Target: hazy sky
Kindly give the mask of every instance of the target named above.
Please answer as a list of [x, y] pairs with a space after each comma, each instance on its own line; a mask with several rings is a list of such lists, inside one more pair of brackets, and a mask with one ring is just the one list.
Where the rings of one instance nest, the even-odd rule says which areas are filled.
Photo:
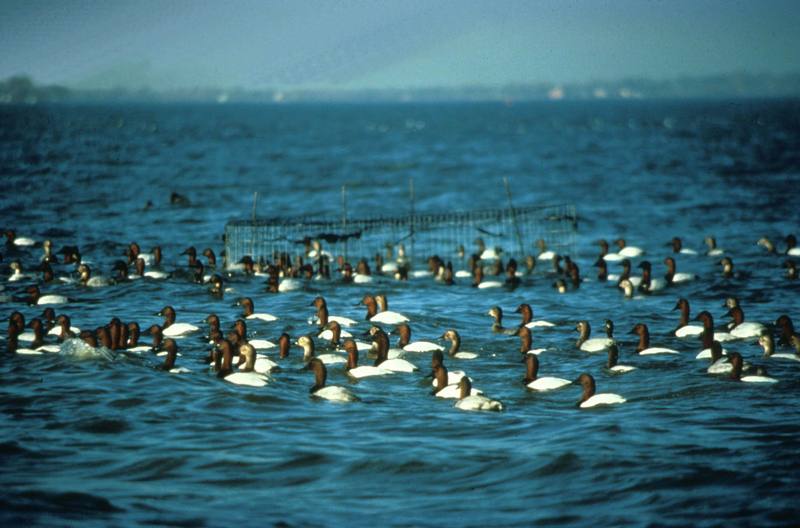
[[162, 88], [203, 86], [360, 88], [442, 86], [520, 82], [565, 82], [612, 79], [634, 76], [658, 78], [733, 72], [768, 73], [800, 72], [800, 0], [672, 0], [666, 1], [542, 0], [510, 1], [434, 0], [371, 1], [165, 0], [0, 0], [0, 78], [25, 72], [38, 81], [88, 87], [106, 87], [116, 84]]

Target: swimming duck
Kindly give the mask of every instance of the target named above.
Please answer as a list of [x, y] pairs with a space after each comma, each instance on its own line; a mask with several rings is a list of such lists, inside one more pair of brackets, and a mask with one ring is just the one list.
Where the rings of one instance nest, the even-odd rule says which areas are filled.
[[684, 298], [679, 298], [673, 310], [680, 310], [681, 314], [680, 315], [679, 325], [674, 332], [674, 335], [681, 338], [701, 335], [703, 332], [703, 326], [695, 325], [689, 325], [690, 306], [688, 301]]
[[645, 253], [641, 248], [634, 246], [628, 246], [624, 238], [618, 238], [615, 242], [619, 249], [618, 254], [623, 257], [628, 258], [635, 258], [639, 257]]
[[333, 401], [348, 402], [359, 401], [358, 397], [346, 388], [339, 386], [326, 386], [327, 374], [327, 370], [324, 363], [317, 358], [312, 358], [305, 367], [305, 370], [310, 370], [314, 372], [315, 378], [315, 383], [311, 388], [309, 392], [314, 397]]
[[780, 328], [781, 332], [778, 344], [782, 346], [789, 346], [792, 342], [792, 338], [795, 334], [793, 323], [789, 315], [783, 314], [775, 321], [775, 325]]
[[629, 372], [637, 368], [632, 366], [626, 365], [622, 365], [618, 364], [619, 354], [619, 350], [617, 345], [613, 343], [608, 349], [608, 358], [606, 368], [613, 373], [621, 374]]
[[527, 354], [524, 360], [526, 364], [526, 375], [524, 379], [527, 388], [536, 391], [548, 391], [561, 388], [572, 383], [571, 381], [556, 377], [538, 377], [539, 363], [538, 357], [533, 354]]
[[663, 289], [667, 286], [667, 281], [652, 277], [651, 264], [650, 262], [645, 260], [640, 263], [638, 267], [642, 269], [642, 277], [640, 285], [638, 286], [638, 290], [643, 293], [652, 293]]
[[278, 364], [265, 356], [256, 353], [255, 349], [249, 342], [244, 342], [239, 345], [239, 353], [240, 359], [238, 365], [240, 372], [254, 372], [260, 374], [267, 374], [279, 368]]
[[677, 237], [673, 237], [673, 238], [670, 244], [674, 253], [693, 255], [697, 255], [697, 251], [687, 248], [683, 247], [681, 238]]
[[[454, 382], [453, 377], [448, 371], [442, 362], [433, 366], [433, 389], [432, 394], [440, 398], [453, 399], [457, 399], [461, 397], [461, 391], [459, 385], [460, 380], [467, 376], [459, 375]], [[470, 395], [478, 395], [483, 392], [471, 387]]]
[[162, 348], [167, 351], [167, 354], [164, 363], [158, 367], [159, 369], [173, 374], [186, 373], [192, 372], [190, 370], [183, 367], [176, 367], [175, 364], [178, 353], [178, 346], [174, 339], [169, 338], [163, 341]]
[[266, 313], [254, 313], [254, 303], [250, 297], [242, 297], [236, 304], [242, 306], [243, 311], [242, 316], [247, 319], [256, 319], [267, 322], [274, 321], [278, 319], [276, 316]]
[[719, 341], [714, 341], [709, 349], [711, 363], [707, 370], [708, 373], [713, 374], [726, 374], [732, 372], [732, 365], [729, 360]]
[[397, 346], [407, 352], [421, 353], [432, 352], [436, 350], [443, 351], [444, 349], [441, 345], [427, 341], [420, 341], [410, 342], [411, 334], [411, 327], [406, 323], [401, 323], [395, 328], [395, 332], [399, 335]]
[[706, 255], [711, 256], [718, 256], [724, 254], [724, 250], [717, 247], [716, 239], [712, 236], [707, 236], [704, 240], [708, 248]]
[[402, 314], [388, 310], [387, 301], [385, 296], [381, 295], [374, 296], [367, 294], [362, 298], [361, 304], [366, 305], [367, 313], [365, 319], [375, 324], [389, 324], [394, 325], [410, 321], [407, 317]]
[[20, 262], [15, 260], [9, 264], [9, 267], [13, 273], [6, 279], [10, 282], [14, 282], [22, 280], [27, 280], [31, 278], [31, 275], [22, 272], [22, 267]]
[[307, 362], [316, 357], [320, 361], [326, 364], [342, 364], [346, 363], [346, 359], [344, 357], [334, 354], [322, 354], [318, 356], [315, 356], [315, 345], [313, 339], [309, 336], [302, 336], [297, 339], [295, 344], [303, 348], [304, 351], [303, 360]]
[[547, 250], [545, 241], [542, 239], [538, 239], [535, 243], [535, 247], [539, 248], [539, 253], [537, 256], [537, 260], [552, 260], [556, 256], [554, 252]]
[[609, 253], [609, 245], [605, 239], [600, 239], [598, 243], [601, 249], [599, 257], [603, 262], [617, 262], [622, 260], [626, 258], [618, 253]]
[[346, 372], [350, 377], [358, 379], [367, 377], [389, 375], [392, 371], [379, 367], [373, 366], [358, 366], [358, 350], [355, 343], [351, 338], [344, 341], [343, 347], [347, 354], [347, 362], [345, 368]]
[[579, 408], [591, 408], [597, 406], [619, 404], [626, 402], [626, 399], [617, 394], [611, 393], [604, 393], [596, 394], [596, 384], [594, 379], [589, 373], [582, 373], [575, 382], [580, 384], [583, 389], [581, 398], [578, 402]]
[[152, 346], [142, 345], [139, 344], [139, 340], [141, 331], [140, 326], [137, 322], [130, 322], [128, 325], [128, 340], [125, 347], [129, 352], [143, 352], [152, 350]]
[[374, 366], [389, 370], [396, 372], [413, 372], [419, 369], [412, 363], [399, 357], [389, 358], [389, 341], [388, 336], [380, 327], [372, 326], [369, 331], [369, 334], [372, 338], [375, 345], [374, 349], [377, 355]]
[[668, 354], [679, 354], [679, 352], [675, 350], [661, 347], [650, 347], [649, 329], [645, 323], [637, 323], [630, 332], [630, 334], [635, 334], [639, 336], [639, 342], [636, 349], [636, 352], [641, 355]]
[[733, 337], [743, 339], [757, 337], [761, 335], [766, 328], [763, 324], [757, 322], [745, 321], [744, 312], [740, 306], [735, 306], [728, 311], [726, 315], [730, 316], [733, 320], [728, 326], [729, 332]]
[[613, 333], [613, 324], [610, 320], [606, 320], [604, 324], [607, 335], [605, 338], [590, 338], [591, 330], [589, 322], [585, 320], [581, 320], [576, 325], [575, 329], [579, 334], [579, 338], [576, 343], [576, 347], [586, 352], [602, 352], [615, 343], [613, 336], [609, 336], [609, 331]]
[[800, 256], [800, 248], [796, 247], [797, 245], [797, 238], [792, 234], [786, 235], [785, 241], [787, 248], [784, 254], [791, 256]]
[[217, 376], [230, 383], [243, 386], [260, 387], [266, 386], [269, 380], [267, 376], [253, 372], [234, 372], [232, 368], [233, 356], [233, 345], [228, 341], [223, 339], [215, 346], [215, 368], [217, 372]]
[[768, 253], [773, 254], [777, 253], [774, 245], [768, 237], [762, 237], [757, 241], [757, 245], [763, 247]]
[[743, 360], [741, 356], [738, 352], [734, 352], [729, 355], [729, 360], [732, 366], [731, 379], [736, 381], [762, 383], [776, 383], [778, 380], [767, 375], [766, 370], [762, 366], [757, 372], [757, 374], [753, 375], [742, 376]]
[[[794, 354], [786, 353], [774, 353], [774, 340], [772, 335], [766, 330], [759, 338], [758, 342], [764, 351], [764, 357], [768, 358], [783, 359], [787, 359], [796, 361], [800, 361], [800, 350]], [[792, 336], [793, 341], [797, 342], [796, 336]]]
[[30, 286], [25, 290], [29, 295], [28, 304], [34, 305], [63, 304], [68, 302], [68, 300], [65, 296], [52, 294], [46, 295], [41, 295], [39, 288], [36, 286]]
[[702, 311], [697, 316], [695, 320], [703, 322], [703, 331], [702, 335], [703, 345], [703, 350], [697, 357], [697, 359], [709, 358], [711, 344], [714, 340], [724, 342], [735, 340], [736, 338], [727, 332], [716, 332], [714, 329], [713, 318], [708, 311]]
[[62, 341], [69, 338], [73, 338], [80, 334], [80, 328], [71, 326], [71, 320], [69, 316], [65, 314], [60, 314], [56, 319], [56, 325], [47, 333], [50, 335], [54, 335], [58, 336], [59, 340]]
[[18, 237], [13, 229], [7, 229], [4, 233], [7, 239], [7, 245], [12, 245], [20, 247], [28, 247], [32, 246], [36, 243], [32, 238], [26, 237]]
[[796, 280], [798, 277], [798, 272], [797, 267], [794, 261], [790, 260], [785, 260], [782, 266], [787, 269], [786, 278], [790, 280]]
[[522, 319], [519, 326], [524, 326], [530, 328], [540, 327], [545, 328], [550, 328], [556, 325], [546, 320], [533, 320], [533, 311], [530, 305], [526, 303], [522, 303], [516, 308], [515, 313], [520, 313]]
[[490, 308], [487, 314], [493, 318], [492, 331], [496, 333], [507, 335], [517, 335], [517, 328], [507, 328], [503, 327], [502, 322], [503, 313], [502, 309], [498, 306], [494, 306]]
[[469, 378], [465, 376], [461, 378], [458, 384], [459, 394], [459, 398], [455, 405], [456, 408], [468, 411], [502, 411], [503, 407], [502, 403], [496, 400], [492, 400], [487, 397], [480, 394], [472, 394], [472, 387]]
[[[156, 280], [163, 280], [169, 278], [170, 274], [166, 272], [159, 270], [149, 270], [145, 271], [146, 264], [145, 259], [140, 256], [136, 259], [135, 263], [136, 275], [139, 277], [145, 277]], [[201, 272], [202, 275], [202, 269]]]
[[631, 283], [634, 288], [638, 288], [642, 282], [642, 277], [638, 276], [631, 276], [631, 264], [628, 259], [624, 259], [621, 263], [622, 268], [623, 268], [617, 280], [619, 287], [622, 287], [622, 283], [627, 280]]
[[457, 331], [453, 329], [449, 329], [440, 336], [441, 339], [451, 342], [451, 346], [447, 354], [457, 359], [474, 359], [478, 357], [478, 354], [471, 352], [460, 351], [461, 339]]
[[532, 349], [532, 334], [529, 328], [524, 326], [520, 326], [517, 331], [517, 335], [519, 336], [520, 340], [520, 348], [519, 350], [521, 354], [528, 354], [539, 355], [547, 350], [543, 348]]
[[665, 257], [664, 262], [667, 267], [667, 272], [665, 276], [667, 284], [677, 284], [691, 281], [697, 278], [695, 274], [688, 273], [676, 272], [676, 263], [674, 258], [670, 257]]
[[90, 287], [103, 287], [108, 286], [112, 283], [107, 277], [99, 276], [92, 276], [92, 270], [87, 264], [81, 263], [78, 268], [79, 282], [85, 286]]
[[342, 326], [347, 327], [356, 325], [358, 323], [350, 318], [329, 315], [327, 304], [324, 298], [319, 296], [312, 301], [311, 306], [317, 307], [317, 322], [320, 327], [324, 327], [330, 321], [336, 321]]
[[176, 313], [172, 306], [168, 305], [161, 310], [156, 315], [164, 317], [164, 323], [162, 326], [163, 335], [167, 337], [182, 337], [188, 334], [199, 330], [199, 327], [188, 323], [175, 323]]
[[483, 270], [481, 266], [476, 266], [473, 271], [473, 281], [472, 286], [479, 289], [496, 288], [502, 287], [504, 284], [503, 282], [496, 280], [484, 280], [484, 274]]

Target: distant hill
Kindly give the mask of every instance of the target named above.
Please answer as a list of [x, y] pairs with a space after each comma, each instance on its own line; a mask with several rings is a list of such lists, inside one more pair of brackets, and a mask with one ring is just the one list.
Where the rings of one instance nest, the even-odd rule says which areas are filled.
[[250, 90], [242, 88], [196, 88], [166, 91], [157, 91], [144, 88], [129, 89], [123, 86], [104, 90], [72, 89], [57, 85], [43, 86], [37, 85], [27, 76], [15, 76], [0, 82], [0, 104], [29, 104], [63, 102], [121, 103], [128, 102], [269, 103], [310, 102], [513, 102], [555, 100], [648, 99], [686, 99], [709, 98], [720, 99], [743, 98], [789, 98], [800, 97], [800, 74], [764, 75], [738, 73], [697, 77], [683, 77], [667, 80], [629, 79], [614, 81], [558, 84], [552, 83], [519, 84], [498, 86], [481, 86], [346, 90], [328, 89]]

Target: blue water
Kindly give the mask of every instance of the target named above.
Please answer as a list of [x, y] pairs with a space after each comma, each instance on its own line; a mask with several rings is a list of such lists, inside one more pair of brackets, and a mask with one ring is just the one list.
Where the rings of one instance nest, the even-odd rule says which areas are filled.
[[[333, 314], [364, 318], [356, 304], [366, 292], [385, 291], [393, 309], [411, 317], [415, 339], [432, 339], [453, 326], [479, 359], [447, 362], [470, 373], [475, 385], [507, 406], [503, 413], [466, 413], [429, 394], [428, 355], [411, 355], [421, 373], [365, 380], [351, 386], [363, 401], [348, 406], [310, 399], [311, 374], [301, 371], [300, 348], [265, 389], [238, 387], [218, 380], [199, 363], [209, 348], [197, 337], [181, 339], [179, 363], [195, 372], [171, 376], [155, 369], [159, 358], [118, 354], [114, 360], [79, 360], [63, 355], [13, 356], [0, 340], [0, 525], [143, 525], [217, 526], [234, 524], [435, 526], [568, 525], [788, 525], [798, 518], [800, 411], [800, 363], [764, 359], [753, 339], [727, 345], [751, 362], [764, 363], [780, 382], [769, 387], [739, 384], [708, 375], [705, 362], [694, 359], [700, 343], [671, 337], [678, 316], [671, 310], [679, 296], [689, 298], [694, 313], [708, 309], [721, 324], [725, 297], [737, 295], [749, 320], [770, 323], [783, 313], [800, 318], [800, 285], [784, 278], [783, 257], [767, 254], [755, 241], [767, 235], [783, 250], [783, 236], [800, 232], [796, 195], [800, 181], [800, 102], [713, 102], [703, 101], [485, 105], [0, 107], [0, 224], [37, 240], [52, 239], [56, 248], [76, 243], [97, 272], [107, 274], [133, 239], [145, 250], [162, 245], [166, 270], [186, 269], [185, 247], [221, 249], [225, 221], [250, 216], [254, 191], [259, 193], [258, 212], [262, 216], [339, 215], [344, 183], [351, 216], [407, 214], [408, 178], [414, 178], [417, 211], [432, 212], [506, 206], [502, 177], [510, 178], [515, 205], [575, 203], [579, 217], [575, 259], [587, 281], [578, 289], [559, 296], [543, 270], [516, 290], [474, 290], [464, 279], [450, 289], [423, 279], [363, 286], [321, 282], [296, 292], [268, 296], [261, 278], [231, 277], [224, 300], [179, 275], [165, 282], [135, 281], [102, 288], [47, 284], [42, 289], [72, 299], [57, 309], [81, 328], [96, 328], [115, 316], [147, 326], [161, 320], [153, 313], [172, 303], [180, 321], [196, 323], [215, 311], [226, 329], [238, 316], [237, 297], [253, 296], [257, 310], [279, 315], [279, 322], [249, 324], [252, 335], [274, 339], [284, 330], [294, 337], [307, 332], [313, 296], [324, 294]], [[622, 237], [644, 249], [659, 276], [673, 235], [699, 251], [706, 235], [714, 235], [742, 275], [724, 280], [717, 258], [677, 255], [678, 270], [698, 273], [699, 281], [628, 301], [613, 286], [592, 280], [598, 239]], [[508, 326], [515, 323], [514, 307], [528, 301], [538, 316], [558, 323], [555, 329], [534, 331], [534, 345], [545, 347], [540, 374], [573, 379], [583, 371], [595, 375], [599, 390], [623, 394], [628, 403], [604, 410], [577, 410], [578, 386], [542, 395], [525, 391], [517, 338], [492, 334], [487, 310], [494, 304], [504, 307]], [[603, 371], [605, 356], [575, 350], [575, 321], [588, 318], [597, 333], [606, 317], [615, 321], [623, 361], [640, 369], [617, 377]], [[42, 311], [12, 300], [29, 282], [5, 283], [11, 259], [35, 267], [42, 250], [3, 250], [0, 317], [20, 309], [28, 320]], [[639, 321], [649, 324], [653, 343], [681, 351], [674, 357], [635, 357], [630, 328]], [[172, 190], [187, 196], [191, 206], [170, 206]], [[328, 382], [348, 384], [342, 371], [331, 366]], [[74, 272], [71, 266], [58, 265], [57, 276]]]

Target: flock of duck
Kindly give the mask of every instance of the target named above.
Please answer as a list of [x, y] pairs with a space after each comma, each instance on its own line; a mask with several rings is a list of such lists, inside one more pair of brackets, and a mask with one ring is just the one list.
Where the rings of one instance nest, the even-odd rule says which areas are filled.
[[[452, 327], [434, 340], [411, 341], [411, 319], [388, 308], [387, 296], [366, 294], [359, 300], [366, 312], [366, 329], [359, 320], [330, 314], [325, 298], [317, 295], [309, 305], [316, 313], [307, 321], [314, 329], [292, 338], [284, 331], [275, 342], [254, 337], [247, 325], [270, 326], [280, 316], [256, 312], [252, 297], [240, 297], [241, 314], [226, 330], [214, 312], [205, 317], [206, 329], [178, 320], [174, 307], [165, 305], [158, 313], [163, 322], [151, 324], [144, 331], [138, 322], [112, 318], [107, 324], [88, 331], [74, 327], [70, 315], [56, 312], [55, 306], [74, 302], [62, 295], [42, 293], [52, 283], [71, 283], [87, 289], [138, 280], [184, 280], [210, 285], [209, 293], [217, 298], [233, 290], [225, 285], [234, 274], [266, 276], [267, 293], [303, 289], [306, 281], [331, 278], [330, 263], [337, 262], [338, 280], [364, 284], [374, 280], [369, 264], [362, 258], [354, 270], [350, 264], [324, 251], [319, 241], [309, 241], [302, 256], [275, 255], [272, 264], [246, 257], [234, 265], [218, 264], [213, 250], [204, 249], [205, 265], [192, 246], [182, 253], [188, 258], [187, 267], [167, 272], [161, 265], [162, 253], [160, 246], [145, 255], [135, 242], [128, 245], [124, 259], [114, 261], [110, 277], [95, 275], [77, 246], [66, 246], [56, 253], [50, 240], [38, 244], [7, 229], [4, 259], [9, 259], [10, 274], [0, 289], [0, 303], [45, 307], [41, 313], [27, 320], [21, 308], [10, 313], [4, 347], [7, 353], [35, 355], [63, 352], [65, 347], [108, 353], [156, 354], [165, 358], [159, 368], [173, 374], [191, 373], [192, 369], [177, 365], [180, 340], [200, 335], [210, 351], [201, 361], [222, 380], [236, 384], [259, 388], [280, 380], [281, 364], [289, 358], [292, 345], [303, 349], [303, 369], [313, 373], [312, 397], [340, 401], [356, 401], [360, 398], [348, 387], [328, 384], [329, 368], [341, 369], [351, 380], [414, 373], [421, 369], [412, 358], [430, 354], [432, 395], [457, 400], [454, 406], [464, 410], [502, 410], [504, 405], [475, 388], [465, 370], [448, 369], [444, 361], [465, 364], [480, 354], [463, 350], [460, 333]], [[674, 337], [701, 341], [698, 359], [709, 359], [708, 373], [743, 382], [776, 383], [763, 366], [748, 363], [738, 352], [725, 350], [724, 343], [756, 339], [764, 352], [764, 359], [800, 361], [800, 339], [788, 314], [780, 315], [772, 325], [745, 320], [744, 309], [735, 296], [724, 301], [731, 321], [724, 328], [715, 326], [711, 313], [703, 310], [692, 319], [688, 299], [679, 298], [673, 310], [680, 311]], [[583, 283], [577, 264], [548, 250], [539, 240], [539, 255], [526, 257], [521, 269], [513, 258], [503, 266], [500, 249], [488, 249], [479, 238], [476, 253], [466, 260], [469, 269], [454, 271], [452, 264], [432, 255], [427, 270], [413, 272], [402, 247], [375, 258], [376, 275], [392, 281], [424, 276], [451, 285], [460, 277], [471, 277], [474, 288], [516, 288], [541, 262], [551, 262], [555, 290], [562, 293]], [[530, 304], [522, 303], [514, 309], [520, 319], [511, 327], [504, 326], [501, 306], [489, 307], [493, 334], [519, 337], [521, 362], [525, 364], [524, 386], [531, 391], [552, 391], [578, 384], [583, 389], [577, 406], [583, 408], [624, 403], [626, 398], [614, 393], [598, 393], [595, 379], [589, 372], [578, 373], [574, 380], [539, 375], [540, 357], [545, 348], [533, 348], [533, 332], [556, 326], [552, 321], [536, 320]], [[624, 296], [647, 295], [697, 278], [693, 274], [677, 272], [674, 256], [663, 259], [667, 271], [663, 277], [654, 277], [650, 261], [640, 260], [641, 277], [631, 275], [631, 259], [644, 259], [644, 251], [618, 239], [616, 252], [609, 252], [608, 242], [600, 241], [596, 280], [617, 285]], [[611, 319], [604, 321], [602, 337], [592, 337], [589, 320], [577, 321], [575, 347], [582, 352], [607, 354], [606, 371], [620, 375], [635, 370], [636, 366], [619, 364], [620, 353]], [[628, 332], [638, 337], [637, 355], [680, 354], [676, 350], [652, 344], [648, 325], [640, 321]], [[708, 237], [706, 255], [719, 259], [723, 276], [734, 277], [733, 260]], [[785, 237], [786, 278], [796, 280], [796, 267], [789, 257], [800, 256], [794, 235]], [[686, 248], [677, 236], [670, 243], [674, 255], [700, 254]], [[3, 295], [4, 290], [21, 281], [25, 295]], [[756, 243], [770, 253], [777, 254], [776, 246], [765, 237]], [[617, 274], [608, 273], [608, 263], [618, 263], [623, 271]], [[358, 364], [362, 353], [373, 360], [371, 365]], [[143, 333], [152, 336], [149, 344], [139, 343]], [[776, 347], [789, 348], [794, 352], [776, 352]], [[390, 345], [390, 335], [397, 336], [396, 346]], [[485, 277], [505, 275], [504, 281]], [[464, 257], [464, 248], [458, 247], [457, 254]]]

